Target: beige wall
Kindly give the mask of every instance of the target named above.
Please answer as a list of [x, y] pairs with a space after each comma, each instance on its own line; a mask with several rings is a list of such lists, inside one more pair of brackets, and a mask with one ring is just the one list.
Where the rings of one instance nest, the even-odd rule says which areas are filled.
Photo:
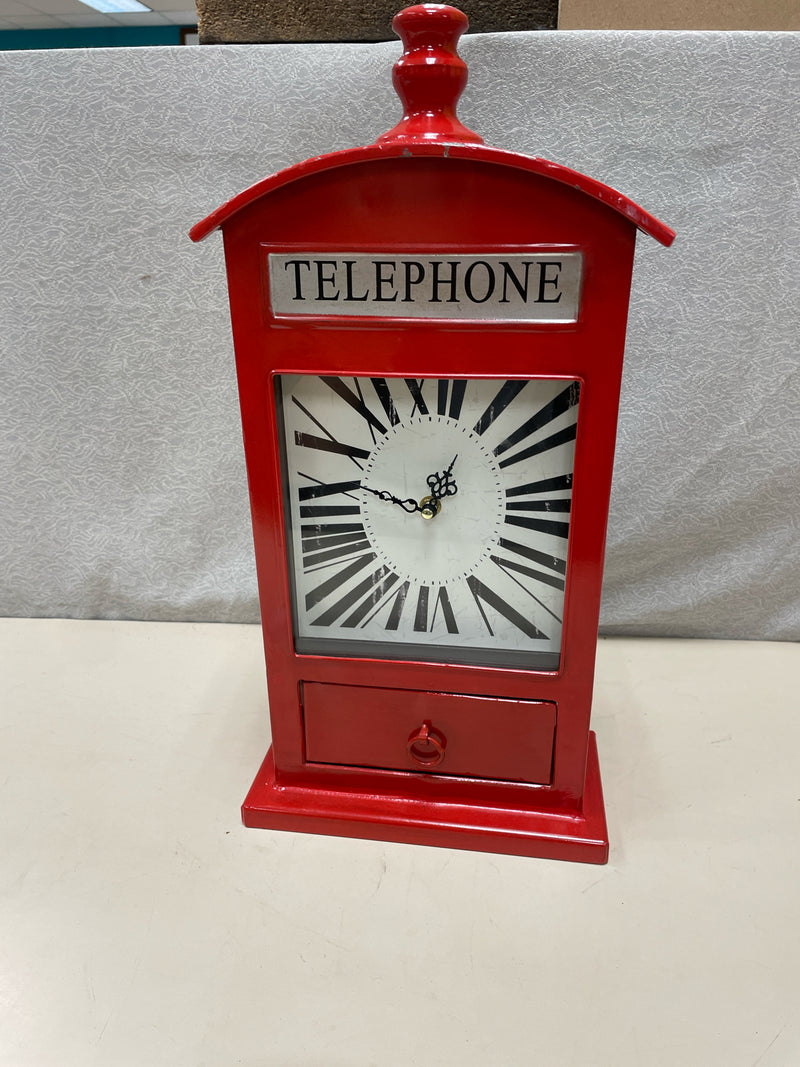
[[800, 30], [800, 0], [661, 0], [657, 4], [650, 0], [560, 0], [559, 15], [559, 29], [663, 29]]

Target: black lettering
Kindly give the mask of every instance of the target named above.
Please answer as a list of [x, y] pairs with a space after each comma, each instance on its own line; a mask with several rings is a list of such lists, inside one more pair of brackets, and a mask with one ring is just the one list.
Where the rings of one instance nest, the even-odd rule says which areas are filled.
[[450, 277], [440, 279], [439, 274], [440, 267], [444, 266], [439, 261], [433, 260], [431, 264], [433, 270], [432, 291], [430, 302], [442, 302], [438, 294], [440, 286], [450, 286], [450, 295], [446, 302], [460, 302], [457, 293], [457, 275], [460, 261], [447, 261], [450, 268]]
[[[374, 301], [395, 302], [398, 295], [396, 289], [391, 297], [382, 295], [383, 286], [394, 286], [394, 272], [396, 268], [396, 261], [389, 261], [378, 260], [373, 261], [375, 268], [375, 292]], [[382, 271], [385, 266], [391, 268], [391, 277], [384, 277]]]
[[523, 265], [525, 269], [524, 282], [520, 282], [511, 265], [506, 261], [501, 261], [500, 265], [503, 269], [503, 295], [499, 302], [504, 303], [511, 302], [507, 296], [509, 279], [512, 282], [523, 302], [527, 302], [527, 295], [529, 276], [529, 269], [533, 261], [525, 261]]
[[303, 300], [307, 299], [302, 294], [300, 272], [300, 268], [304, 266], [310, 270], [310, 261], [306, 260], [289, 260], [284, 265], [284, 269], [288, 270], [290, 266], [294, 268], [295, 294], [292, 299], [295, 300]]
[[[559, 282], [559, 276], [562, 266], [561, 261], [539, 261], [539, 278], [538, 295], [535, 302], [559, 302], [562, 295], [560, 291], [556, 297], [549, 297], [545, 296], [545, 286], [551, 286], [557, 289]], [[555, 277], [547, 278], [547, 270], [550, 267], [558, 268]]]
[[[317, 276], [317, 300], [339, 300], [339, 289], [334, 294], [329, 295], [324, 292], [324, 285], [336, 285], [335, 273], [337, 266], [337, 261], [316, 260]], [[323, 271], [325, 267], [333, 267], [333, 273], [328, 276], [324, 276]]]
[[[404, 293], [403, 302], [414, 302], [415, 298], [411, 295], [411, 286], [418, 285], [423, 281], [425, 275], [425, 271], [423, 266], [420, 262], [411, 260], [403, 260], [404, 276]], [[417, 274], [416, 278], [411, 278], [411, 268], [416, 268]]]
[[353, 293], [353, 271], [356, 261], [344, 261], [346, 276], [346, 285], [345, 300], [350, 301], [366, 301], [369, 295], [367, 291], [362, 295], [358, 296]]
[[[464, 282], [464, 286], [465, 292], [469, 300], [474, 303], [485, 303], [491, 296], [495, 287], [495, 278], [494, 271], [490, 264], [485, 261], [478, 260], [470, 264], [465, 273]], [[472, 286], [472, 279], [474, 271], [479, 266], [484, 267], [487, 273], [486, 282], [486, 290], [484, 296], [479, 298], [474, 293]]]

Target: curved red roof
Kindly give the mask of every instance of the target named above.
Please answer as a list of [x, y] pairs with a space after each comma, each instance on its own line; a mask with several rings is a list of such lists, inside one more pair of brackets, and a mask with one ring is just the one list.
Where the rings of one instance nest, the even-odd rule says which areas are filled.
[[439, 157], [447, 159], [466, 159], [511, 167], [566, 184], [593, 198], [627, 218], [631, 223], [664, 245], [669, 246], [675, 238], [675, 232], [628, 198], [612, 188], [569, 168], [538, 157], [531, 157], [478, 144], [454, 143], [399, 143], [395, 142], [350, 149], [311, 158], [267, 177], [246, 189], [222, 205], [192, 228], [189, 235], [193, 241], [199, 241], [224, 224], [235, 214], [255, 201], [292, 182], [327, 170], [359, 163], [398, 157]]

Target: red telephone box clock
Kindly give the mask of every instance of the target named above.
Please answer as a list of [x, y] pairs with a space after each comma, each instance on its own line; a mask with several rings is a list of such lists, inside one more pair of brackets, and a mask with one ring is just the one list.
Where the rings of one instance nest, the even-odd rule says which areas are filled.
[[451, 6], [421, 5], [401, 11], [394, 24], [406, 47], [393, 78], [405, 109], [401, 122], [373, 145], [308, 160], [247, 189], [193, 228], [193, 240], [223, 229], [255, 540], [273, 742], [242, 809], [246, 825], [605, 863], [608, 845], [594, 734], [589, 727], [605, 537], [632, 261], [637, 227], [668, 246], [675, 234], [619, 193], [559, 165], [486, 147], [454, 114], [467, 72], [455, 49], [467, 18]]

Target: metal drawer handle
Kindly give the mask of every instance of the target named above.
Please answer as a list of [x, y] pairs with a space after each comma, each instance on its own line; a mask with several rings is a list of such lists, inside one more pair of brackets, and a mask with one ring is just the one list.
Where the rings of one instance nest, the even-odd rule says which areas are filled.
[[431, 722], [427, 720], [408, 737], [407, 751], [410, 758], [414, 763], [427, 768], [440, 764], [444, 759], [446, 743], [444, 736], [433, 730]]

